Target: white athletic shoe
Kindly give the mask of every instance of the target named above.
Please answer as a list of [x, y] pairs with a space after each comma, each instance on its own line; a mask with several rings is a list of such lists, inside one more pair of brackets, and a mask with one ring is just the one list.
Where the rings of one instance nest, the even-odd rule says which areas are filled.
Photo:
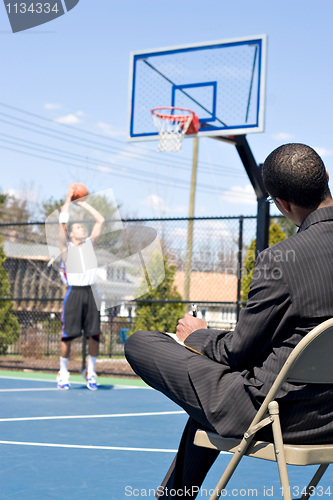
[[90, 390], [94, 391], [98, 390], [97, 380], [97, 375], [96, 373], [92, 373], [87, 375], [87, 388]]
[[57, 385], [58, 389], [64, 390], [68, 390], [70, 386], [69, 380], [70, 374], [69, 372], [64, 370], [60, 370], [58, 373], [57, 378]]

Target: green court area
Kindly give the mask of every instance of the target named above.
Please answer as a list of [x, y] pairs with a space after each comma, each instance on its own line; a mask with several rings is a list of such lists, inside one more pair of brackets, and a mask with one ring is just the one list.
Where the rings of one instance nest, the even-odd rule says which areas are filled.
[[[56, 373], [44, 372], [29, 370], [18, 371], [6, 370], [0, 370], [0, 378], [5, 378], [26, 379], [43, 381], [54, 381], [56, 387]], [[147, 387], [145, 383], [138, 377], [116, 377], [98, 376], [98, 383], [101, 385], [112, 385], [110, 386], [118, 385], [138, 387]], [[71, 383], [84, 383], [82, 376], [75, 373], [70, 376]]]

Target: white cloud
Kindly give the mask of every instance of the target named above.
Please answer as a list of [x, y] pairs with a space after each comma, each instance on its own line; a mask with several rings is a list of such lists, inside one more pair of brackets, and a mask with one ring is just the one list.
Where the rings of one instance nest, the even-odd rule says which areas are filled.
[[173, 206], [173, 211], [177, 213], [182, 213], [180, 214], [188, 215], [189, 207], [184, 205], [178, 205], [174, 207]]
[[38, 197], [37, 193], [33, 190], [15, 189], [7, 189], [9, 190], [5, 190], [5, 194], [6, 194], [10, 197], [17, 199], [21, 201], [25, 201], [29, 202], [34, 203], [38, 202]]
[[45, 103], [44, 106], [45, 109], [48, 110], [56, 110], [61, 109], [63, 105], [62, 104], [52, 103]]
[[[222, 220], [205, 220], [201, 221], [197, 221], [194, 225], [194, 235], [193, 237], [196, 244], [200, 243], [204, 243], [208, 245], [214, 242], [219, 242], [219, 250], [222, 250], [222, 243], [228, 247], [230, 246], [230, 243], [234, 244], [234, 233], [228, 229], [228, 225]], [[188, 227], [178, 227], [172, 231], [172, 236], [174, 240], [179, 240], [183, 239], [185, 242], [187, 239], [188, 231]]]
[[[315, 151], [322, 157], [332, 156], [333, 154], [333, 150], [322, 147], [316, 147], [312, 146]], [[275, 140], [282, 141], [290, 140], [293, 136], [291, 134], [283, 132], [280, 132], [272, 136]]]
[[195, 234], [198, 239], [205, 241], [213, 241], [215, 240], [220, 241], [221, 239], [226, 242], [227, 241], [233, 241], [233, 235], [228, 228], [227, 224], [223, 221], [213, 220], [205, 220], [195, 228]]
[[81, 121], [77, 115], [75, 114], [69, 114], [64, 116], [63, 116], [56, 119], [54, 121], [58, 123], [70, 125], [76, 124], [80, 122]]
[[177, 228], [173, 230], [172, 234], [174, 238], [186, 238], [187, 236], [187, 228], [183, 227], [177, 227]]
[[[126, 161], [126, 162], [134, 160], [138, 158], [145, 158], [147, 152], [143, 149], [140, 150], [136, 145], [129, 145], [124, 143], [124, 148], [118, 153], [109, 155], [103, 159], [106, 161], [112, 163], [117, 163], [121, 162]], [[121, 169], [126, 172], [126, 165]]]
[[104, 166], [97, 166], [96, 169], [97, 170], [102, 173], [109, 173], [113, 170], [111, 168]]
[[126, 133], [123, 131], [118, 129], [107, 123], [103, 122], [98, 122], [96, 126], [97, 126], [98, 129], [106, 135], [113, 137], [126, 137]]
[[313, 147], [314, 150], [322, 157], [332, 156], [333, 154], [333, 150], [325, 149], [327, 148], [317, 147]]
[[156, 195], [152, 194], [153, 195], [150, 195], [141, 202], [141, 205], [149, 206], [152, 210], [161, 211], [159, 212], [164, 212], [164, 213], [168, 211], [168, 209], [165, 204], [163, 200], [163, 199]]
[[276, 140], [279, 141], [283, 141], [291, 139], [293, 136], [291, 134], [284, 132], [280, 132], [276, 134], [275, 133], [272, 137]]
[[228, 203], [240, 205], [241, 204], [252, 205], [256, 205], [257, 203], [256, 197], [253, 189], [252, 185], [249, 184], [244, 187], [240, 186], [234, 186], [224, 192], [221, 196], [222, 200]]

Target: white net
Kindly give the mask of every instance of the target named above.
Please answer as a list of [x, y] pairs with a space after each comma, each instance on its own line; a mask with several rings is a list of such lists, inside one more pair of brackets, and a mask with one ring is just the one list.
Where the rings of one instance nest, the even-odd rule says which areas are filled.
[[191, 123], [193, 116], [192, 114], [177, 115], [157, 113], [155, 112], [153, 115], [154, 122], [159, 134], [159, 142], [158, 151], [173, 151], [177, 152], [181, 151], [183, 137], [186, 133]]

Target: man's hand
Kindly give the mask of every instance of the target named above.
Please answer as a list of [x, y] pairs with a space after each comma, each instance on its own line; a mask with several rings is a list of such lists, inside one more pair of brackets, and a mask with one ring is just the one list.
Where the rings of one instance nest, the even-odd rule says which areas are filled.
[[85, 208], [88, 204], [85, 200], [78, 199], [73, 202], [77, 205], [82, 207], [80, 208]]
[[74, 189], [72, 184], [70, 184], [68, 188], [66, 196], [66, 200], [65, 203], [69, 204], [71, 201], [72, 197], [74, 193]]
[[185, 314], [184, 318], [180, 319], [177, 326], [176, 333], [179, 340], [183, 341], [194, 331], [200, 329], [207, 329], [207, 324], [205, 320], [195, 317], [190, 314]]

